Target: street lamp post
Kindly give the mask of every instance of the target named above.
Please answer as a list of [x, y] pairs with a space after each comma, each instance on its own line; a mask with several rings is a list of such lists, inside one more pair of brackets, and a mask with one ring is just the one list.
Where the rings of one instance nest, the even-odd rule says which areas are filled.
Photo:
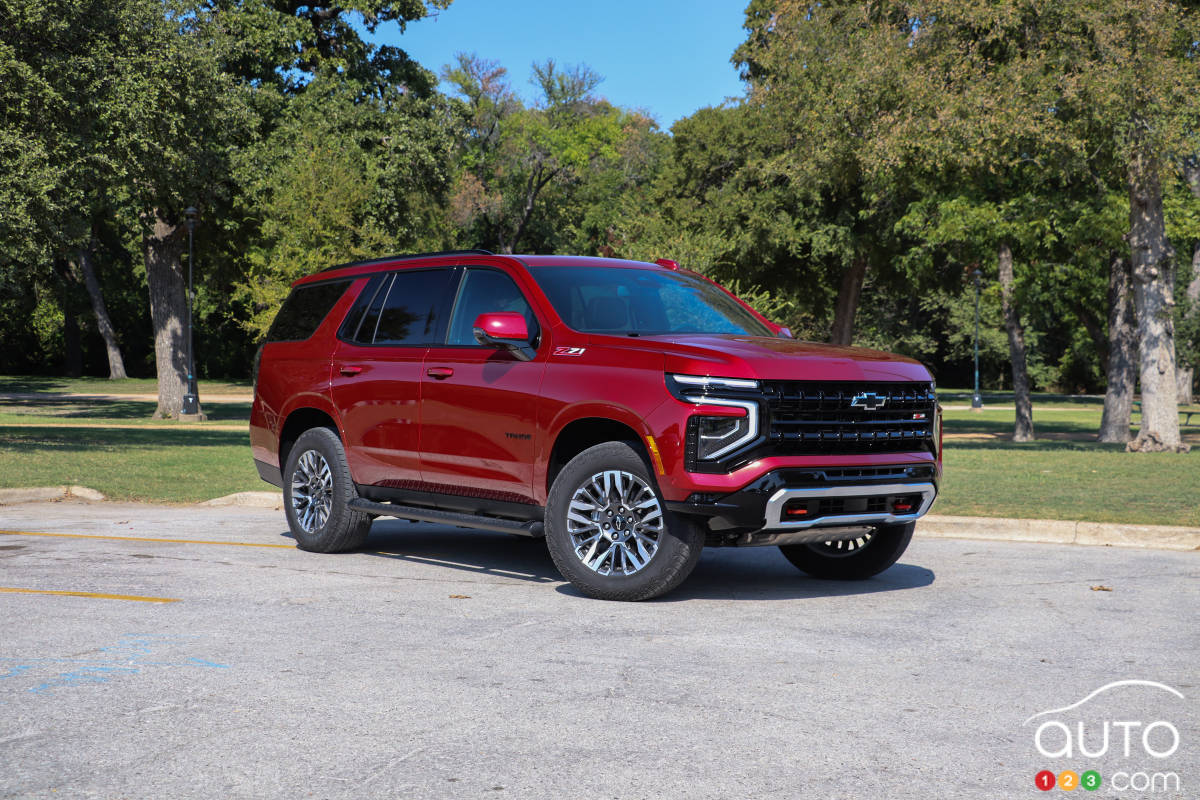
[[187, 390], [182, 399], [182, 415], [194, 416], [199, 414], [198, 390], [195, 375], [193, 328], [193, 303], [194, 299], [193, 282], [193, 265], [194, 257], [193, 238], [194, 230], [198, 220], [198, 211], [193, 207], [188, 207], [185, 211], [185, 219], [188, 232], [188, 299], [187, 336]]
[[975, 288], [975, 322], [974, 345], [974, 390], [971, 406], [973, 410], [982, 410], [983, 405], [980, 390], [979, 367], [979, 336], [980, 312], [981, 271], [977, 268], [972, 272]]

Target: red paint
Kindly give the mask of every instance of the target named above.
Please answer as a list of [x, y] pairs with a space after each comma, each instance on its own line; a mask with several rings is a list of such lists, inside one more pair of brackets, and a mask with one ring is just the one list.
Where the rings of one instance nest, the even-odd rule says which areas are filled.
[[530, 338], [525, 318], [522, 314], [511, 312], [493, 312], [479, 315], [475, 322], [473, 327], [480, 329], [486, 334], [498, 339], [526, 341]]
[[[351, 473], [358, 484], [384, 485], [413, 482], [458, 493], [516, 498], [545, 505], [552, 452], [559, 437], [572, 422], [600, 419], [626, 426], [631, 440], [655, 439], [662, 465], [659, 487], [667, 500], [684, 500], [694, 492], [721, 493], [737, 491], [772, 470], [788, 467], [833, 467], [936, 463], [941, 459], [924, 449], [916, 452], [764, 457], [718, 475], [687, 471], [684, 452], [688, 418], [695, 415], [745, 416], [743, 408], [691, 404], [675, 399], [665, 387], [665, 372], [750, 379], [852, 381], [931, 381], [927, 368], [911, 359], [876, 351], [765, 337], [716, 335], [617, 336], [576, 332], [565, 325], [529, 273], [526, 264], [660, 270], [670, 267], [611, 259], [551, 256], [494, 256], [466, 254], [351, 266], [303, 278], [296, 285], [346, 276], [359, 277], [308, 341], [265, 344], [251, 418], [253, 457], [270, 465], [279, 465], [279, 437], [291, 416], [310, 408], [329, 415], [346, 445]], [[390, 270], [464, 265], [489, 266], [509, 275], [524, 295], [537, 319], [536, 355], [526, 362], [504, 347], [357, 345], [337, 339], [337, 330], [367, 282], [367, 276]], [[530, 332], [523, 314], [499, 310], [480, 315], [474, 323], [496, 338], [528, 340]], [[775, 333], [782, 328], [763, 319]], [[940, 424], [934, 433], [940, 449]]]

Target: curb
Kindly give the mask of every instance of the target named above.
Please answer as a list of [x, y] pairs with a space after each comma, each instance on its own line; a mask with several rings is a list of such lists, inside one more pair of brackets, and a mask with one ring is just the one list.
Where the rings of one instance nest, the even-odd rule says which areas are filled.
[[[1056, 520], [929, 515], [918, 521], [916, 535], [925, 538], [1008, 541], [1012, 542], [1093, 546], [1107, 546], [1184, 551], [1200, 551], [1200, 528]], [[62, 501], [68, 498], [102, 502], [107, 499], [102, 493], [86, 487], [68, 486], [0, 489], [0, 506], [22, 503]], [[213, 507], [238, 507], [283, 510], [282, 492], [252, 491], [232, 494], [201, 502], [197, 505]]]
[[929, 515], [919, 520], [916, 531], [917, 535], [928, 538], [943, 538], [1098, 546], [1110, 546], [1161, 549], [1183, 551], [1200, 550], [1200, 528], [1054, 520], [989, 518], [976, 517]]
[[0, 506], [22, 503], [48, 501], [56, 501], [72, 498], [90, 501], [103, 501], [107, 499], [105, 495], [87, 487], [72, 485], [70, 486], [44, 487], [0, 489]]
[[200, 502], [199, 505], [205, 506], [222, 507], [235, 506], [279, 510], [283, 509], [283, 498], [281, 492], [256, 491], [236, 493]]

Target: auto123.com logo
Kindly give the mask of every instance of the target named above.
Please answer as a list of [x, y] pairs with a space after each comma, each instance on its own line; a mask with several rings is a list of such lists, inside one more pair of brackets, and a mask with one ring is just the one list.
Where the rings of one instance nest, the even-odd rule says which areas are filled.
[[1181, 749], [1181, 731], [1171, 719], [1172, 710], [1178, 711], [1184, 696], [1174, 688], [1154, 681], [1140, 680], [1121, 680], [1102, 686], [1074, 704], [1036, 713], [1022, 724], [1031, 731], [1033, 745], [1043, 765], [1033, 778], [1036, 789], [1045, 792], [1056, 790], [1094, 792], [1103, 789], [1122, 798], [1145, 796], [1158, 798], [1183, 797], [1183, 777], [1173, 768], [1172, 759]]

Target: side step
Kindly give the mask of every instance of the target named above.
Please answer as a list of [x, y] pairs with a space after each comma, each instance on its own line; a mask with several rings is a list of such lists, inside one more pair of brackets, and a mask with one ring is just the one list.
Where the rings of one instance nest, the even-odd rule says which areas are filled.
[[537, 538], [544, 536], [543, 522], [537, 521], [523, 522], [387, 503], [376, 502], [361, 498], [355, 498], [346, 505], [353, 510], [379, 516], [384, 516], [506, 533]]

